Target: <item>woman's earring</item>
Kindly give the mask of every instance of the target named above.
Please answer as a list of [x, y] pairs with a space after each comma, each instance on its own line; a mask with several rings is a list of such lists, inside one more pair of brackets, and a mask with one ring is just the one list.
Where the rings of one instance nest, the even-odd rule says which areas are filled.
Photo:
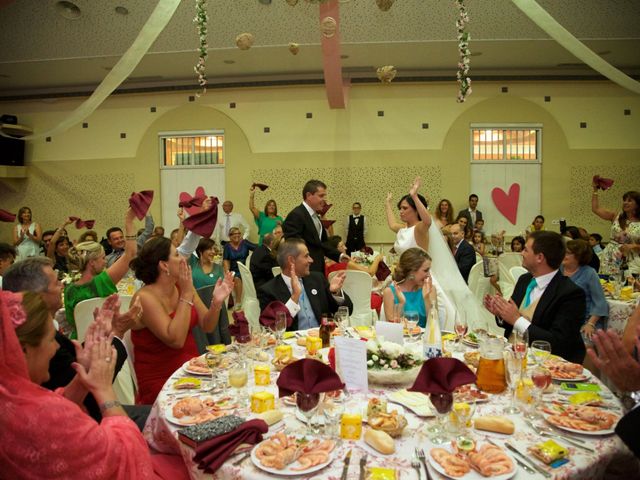
[[413, 280], [415, 279], [415, 275], [414, 274], [410, 274], [408, 277], [409, 280]]
[[168, 268], [165, 270], [166, 275], [169, 276], [170, 276], [170, 272]]

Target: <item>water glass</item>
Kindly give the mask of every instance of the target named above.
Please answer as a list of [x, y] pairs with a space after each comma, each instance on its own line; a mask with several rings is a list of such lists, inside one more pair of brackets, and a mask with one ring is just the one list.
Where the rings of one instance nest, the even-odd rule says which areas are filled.
[[323, 396], [322, 406], [322, 410], [325, 421], [325, 433], [332, 438], [338, 438], [340, 435], [340, 419], [345, 410], [344, 403], [344, 398], [339, 401], [335, 400], [325, 393]]
[[518, 384], [522, 377], [523, 366], [522, 355], [518, 352], [506, 350], [505, 353], [505, 367], [508, 385], [511, 390], [511, 401], [510, 405], [504, 409], [504, 413], [511, 414], [519, 413], [520, 409], [515, 405], [517, 388]]
[[539, 366], [543, 365], [546, 360], [550, 357], [552, 348], [550, 342], [541, 340], [536, 340], [531, 343], [531, 349], [535, 363]]
[[286, 330], [287, 324], [286, 312], [276, 312], [276, 316], [274, 326], [274, 330], [276, 337], [276, 341], [278, 345], [282, 343], [283, 332]]

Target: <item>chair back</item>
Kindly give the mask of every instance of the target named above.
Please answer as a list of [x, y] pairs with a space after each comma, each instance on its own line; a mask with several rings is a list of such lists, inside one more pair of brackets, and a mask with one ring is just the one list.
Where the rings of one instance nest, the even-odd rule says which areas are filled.
[[245, 266], [248, 267], [250, 266], [250, 262], [253, 251], [249, 251], [249, 253], [244, 263]]
[[243, 263], [238, 263], [238, 267], [241, 275], [242, 283], [242, 291], [243, 291], [241, 303], [242, 303], [242, 308], [249, 323], [253, 327], [259, 326], [260, 306], [257, 297], [256, 291], [252, 276], [248, 268]]
[[527, 273], [527, 271], [524, 267], [520, 266], [515, 266], [510, 268], [510, 273], [513, 278], [516, 284], [520, 276], [526, 273]]
[[501, 254], [498, 258], [498, 262], [503, 265], [508, 269], [510, 269], [515, 266], [522, 266], [522, 255], [517, 252], [509, 252]]
[[491, 286], [490, 279], [484, 276], [483, 262], [481, 261], [475, 264], [471, 269], [468, 280], [468, 286], [476, 298], [482, 303], [484, 296], [491, 293]]
[[475, 253], [476, 263], [481, 262], [482, 262], [482, 255], [478, 252], [476, 251]]
[[84, 300], [75, 305], [74, 312], [74, 316], [76, 327], [78, 341], [83, 343], [88, 326], [94, 321], [93, 313], [95, 308], [103, 305], [105, 298], [96, 297], [91, 299]]
[[[353, 304], [353, 311], [350, 317], [352, 326], [363, 325], [371, 325], [371, 320], [373, 315], [371, 305], [372, 278], [368, 273], [355, 270], [347, 270], [345, 280], [342, 289], [350, 298]], [[329, 274], [329, 281], [340, 272], [336, 271]]]

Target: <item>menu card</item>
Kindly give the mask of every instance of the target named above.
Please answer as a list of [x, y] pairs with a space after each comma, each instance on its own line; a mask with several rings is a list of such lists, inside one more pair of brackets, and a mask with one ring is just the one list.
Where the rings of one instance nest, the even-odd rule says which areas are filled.
[[357, 390], [363, 392], [368, 392], [368, 385], [366, 347], [367, 343], [357, 339], [342, 337], [334, 337], [336, 358], [336, 370], [345, 384], [348, 390]]
[[402, 345], [404, 344], [403, 335], [403, 323], [382, 322], [378, 321], [375, 326], [376, 334], [377, 338], [384, 337], [384, 341], [396, 343]]

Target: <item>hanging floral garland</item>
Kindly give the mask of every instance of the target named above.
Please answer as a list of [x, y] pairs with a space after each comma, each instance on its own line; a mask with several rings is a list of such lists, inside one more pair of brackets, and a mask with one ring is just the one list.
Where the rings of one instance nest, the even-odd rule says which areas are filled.
[[471, 78], [467, 75], [469, 74], [470, 54], [469, 46], [470, 34], [464, 30], [469, 19], [463, 0], [454, 0], [459, 12], [459, 16], [456, 21], [459, 55], [457, 78], [459, 85], [459, 92], [457, 98], [457, 102], [461, 103], [465, 101], [467, 96], [472, 93], [471, 84]]
[[194, 69], [198, 77], [198, 83], [202, 90], [196, 96], [206, 93], [207, 79], [205, 71], [205, 61], [208, 55], [207, 30], [208, 19], [207, 8], [207, 0], [196, 0], [196, 15], [193, 21], [196, 25], [199, 38], [199, 60]]

